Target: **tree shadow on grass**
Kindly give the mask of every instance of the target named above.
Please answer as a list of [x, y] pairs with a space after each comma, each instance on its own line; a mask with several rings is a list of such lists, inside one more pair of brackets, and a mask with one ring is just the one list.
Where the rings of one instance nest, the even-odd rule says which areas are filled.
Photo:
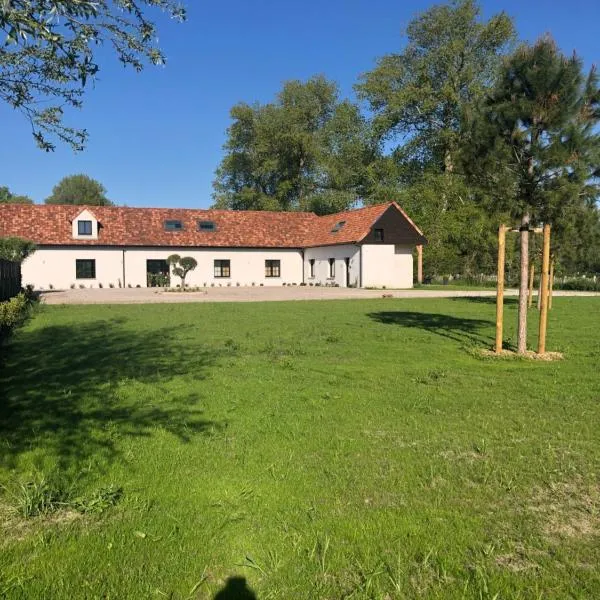
[[463, 344], [482, 344], [489, 345], [493, 338], [482, 334], [481, 330], [493, 326], [493, 322], [487, 320], [459, 317], [443, 314], [402, 311], [384, 311], [367, 314], [370, 318], [380, 323], [424, 330]]
[[0, 466], [13, 467], [21, 454], [34, 450], [41, 461], [48, 461], [64, 472], [81, 470], [87, 464], [105, 464], [119, 456], [119, 439], [148, 437], [161, 428], [187, 443], [195, 434], [215, 430], [219, 425], [201, 418], [200, 397], [194, 392], [173, 393], [173, 387], [162, 386], [174, 376], [180, 375], [193, 380], [203, 379], [220, 354], [217, 349], [199, 345], [177, 345], [177, 330], [164, 328], [147, 331], [128, 330], [125, 319], [113, 319], [19, 331], [1, 350], [4, 356], [0, 368]]

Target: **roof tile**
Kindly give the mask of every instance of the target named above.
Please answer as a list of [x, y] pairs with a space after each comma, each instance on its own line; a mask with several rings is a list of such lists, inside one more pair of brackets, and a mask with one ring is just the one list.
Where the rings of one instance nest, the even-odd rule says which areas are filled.
[[[387, 203], [320, 217], [313, 213], [301, 212], [286, 212], [117, 207], [58, 205], [29, 205], [7, 204], [0, 205], [0, 236], [18, 236], [31, 240], [40, 245], [129, 246], [298, 248], [358, 242], [366, 236], [375, 222], [392, 205], [399, 209], [414, 228], [419, 231], [396, 203]], [[71, 222], [86, 208], [94, 214], [100, 225], [98, 239], [91, 240], [73, 239]], [[183, 230], [165, 231], [164, 220], [182, 220]], [[216, 231], [198, 231], [198, 224], [200, 220], [216, 222]], [[346, 223], [336, 232], [331, 231], [340, 220]]]

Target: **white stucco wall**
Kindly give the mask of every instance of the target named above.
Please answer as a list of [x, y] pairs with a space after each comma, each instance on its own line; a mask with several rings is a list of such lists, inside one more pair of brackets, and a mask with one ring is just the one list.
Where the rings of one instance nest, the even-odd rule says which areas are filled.
[[[123, 255], [125, 259], [125, 285], [146, 287], [147, 259], [165, 259], [170, 255], [191, 256], [197, 260], [199, 266], [186, 277], [186, 283], [193, 286], [213, 283], [217, 286], [238, 285], [252, 285], [279, 286], [285, 283], [302, 283], [302, 256], [299, 250], [230, 249], [150, 248], [134, 248], [114, 249], [81, 247], [77, 248], [40, 248], [22, 264], [23, 284], [32, 284], [37, 289], [66, 289], [75, 286], [96, 287], [123, 284]], [[96, 259], [96, 279], [76, 279], [76, 259]], [[214, 263], [215, 259], [230, 259], [231, 278], [214, 278]], [[280, 260], [280, 278], [265, 277], [265, 261], [267, 260]], [[171, 276], [171, 286], [180, 283], [180, 278]]]
[[413, 264], [412, 247], [387, 244], [364, 244], [362, 248], [362, 264], [363, 272], [362, 287], [409, 288], [413, 288]]
[[[303, 280], [307, 283], [337, 283], [341, 287], [346, 286], [346, 258], [350, 258], [350, 285], [360, 286], [361, 247], [354, 245], [341, 245], [305, 249], [303, 263], [301, 250], [263, 249], [249, 249], [125, 248], [125, 284], [146, 287], [146, 259], [165, 259], [171, 254], [194, 257], [198, 262], [197, 268], [188, 274], [186, 282], [193, 286], [198, 285], [235, 286], [238, 282], [243, 286], [254, 285], [276, 286], [295, 283], [299, 285]], [[116, 287], [123, 282], [123, 250], [114, 248], [73, 247], [69, 248], [40, 248], [22, 264], [23, 284], [32, 284], [37, 289], [68, 289], [72, 285], [98, 288], [100, 283], [107, 288], [111, 283]], [[362, 245], [362, 287], [410, 288], [413, 284], [413, 267], [412, 246], [380, 245]], [[96, 279], [76, 279], [75, 259], [96, 259]], [[214, 278], [214, 259], [229, 259], [231, 263], [231, 278]], [[281, 274], [279, 278], [265, 278], [265, 261], [267, 260], [280, 260]], [[329, 279], [329, 258], [335, 258], [335, 279]], [[310, 259], [315, 259], [315, 278], [310, 278]], [[171, 276], [171, 285], [179, 283], [179, 278]]]
[[[226, 287], [230, 282], [233, 287], [238, 283], [242, 286], [247, 286], [252, 284], [270, 286], [279, 286], [285, 283], [290, 284], [294, 283], [299, 284], [302, 280], [302, 259], [300, 250], [262, 249], [201, 249], [179, 248], [160, 249], [154, 248], [128, 248], [125, 252], [127, 284], [146, 286], [146, 259], [165, 259], [172, 254], [194, 257], [199, 265], [186, 276], [186, 283], [192, 286], [214, 285]], [[214, 278], [214, 260], [230, 260], [230, 278]], [[265, 260], [280, 260], [280, 278], [265, 277]], [[177, 285], [181, 280], [177, 277], [171, 276], [171, 286]]]
[[[357, 288], [360, 284], [360, 271], [359, 246], [347, 244], [349, 245], [343, 245], [306, 248], [304, 255], [304, 280], [307, 284], [312, 283], [319, 283], [322, 285], [337, 283], [341, 287], [346, 287], [346, 270], [345, 259], [350, 258], [350, 285]], [[335, 258], [335, 276], [332, 280], [329, 276], [329, 258]], [[314, 278], [310, 278], [310, 260], [315, 259], [314, 272]]]
[[[23, 285], [31, 284], [37, 289], [47, 289], [51, 286], [56, 289], [68, 289], [72, 285], [90, 287], [98, 287], [98, 283], [102, 283], [106, 288], [110, 282], [117, 287], [119, 278], [122, 278], [122, 252], [118, 249], [111, 249], [83, 247], [79, 248], [39, 248], [29, 257], [25, 260], [22, 266], [22, 277]], [[76, 259], [96, 259], [96, 279], [76, 279]]]

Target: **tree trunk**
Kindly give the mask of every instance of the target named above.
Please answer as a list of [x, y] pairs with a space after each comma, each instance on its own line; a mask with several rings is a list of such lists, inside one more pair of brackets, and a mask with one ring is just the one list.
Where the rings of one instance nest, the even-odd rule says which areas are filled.
[[528, 282], [529, 260], [529, 227], [530, 217], [528, 213], [525, 213], [522, 218], [520, 230], [520, 277], [519, 300], [518, 323], [517, 350], [518, 354], [525, 354], [527, 347], [527, 324]]

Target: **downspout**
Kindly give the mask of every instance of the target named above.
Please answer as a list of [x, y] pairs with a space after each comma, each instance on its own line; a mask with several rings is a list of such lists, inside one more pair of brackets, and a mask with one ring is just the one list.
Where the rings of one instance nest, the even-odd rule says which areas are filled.
[[363, 288], [363, 264], [362, 249], [362, 245], [359, 245], [359, 288]]
[[302, 284], [305, 284], [305, 260], [304, 262], [305, 253], [304, 249], [301, 249], [302, 265]]
[[123, 284], [123, 288], [127, 287], [126, 286], [126, 282], [125, 278], [126, 274], [125, 259], [125, 248], [123, 248], [122, 251], [122, 268]]

